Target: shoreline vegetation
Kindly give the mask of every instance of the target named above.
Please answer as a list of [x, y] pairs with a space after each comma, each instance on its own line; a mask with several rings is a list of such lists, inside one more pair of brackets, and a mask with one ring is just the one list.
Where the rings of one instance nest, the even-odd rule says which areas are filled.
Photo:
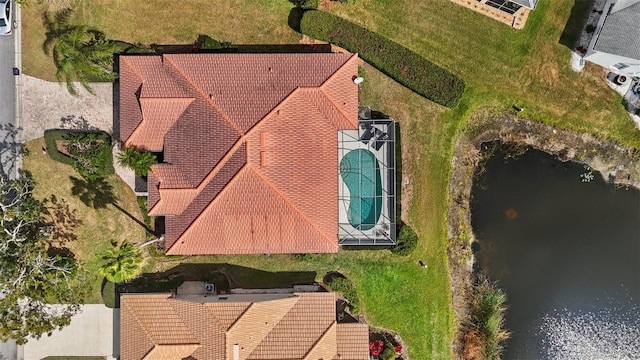
[[584, 164], [588, 171], [599, 172], [605, 181], [623, 187], [632, 187], [640, 189], [640, 153], [637, 149], [624, 147], [610, 140], [600, 139], [592, 135], [560, 129], [552, 125], [529, 119], [521, 118], [512, 113], [497, 113], [489, 109], [483, 109], [472, 115], [458, 136], [455, 146], [449, 186], [448, 239], [447, 250], [450, 270], [451, 286], [456, 333], [453, 340], [453, 351], [463, 359], [465, 337], [474, 318], [472, 305], [469, 299], [475, 291], [473, 266], [475, 261], [471, 245], [476, 240], [471, 225], [471, 215], [470, 211], [471, 191], [475, 175], [487, 158], [481, 151], [482, 144], [497, 141], [512, 148], [512, 152], [519, 153], [530, 147], [554, 155], [561, 161], [571, 161]]

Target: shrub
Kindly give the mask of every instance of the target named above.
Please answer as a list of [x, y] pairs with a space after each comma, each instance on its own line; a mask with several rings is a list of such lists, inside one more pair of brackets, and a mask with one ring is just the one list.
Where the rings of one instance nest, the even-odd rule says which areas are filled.
[[588, 34], [592, 33], [596, 30], [596, 26], [592, 24], [588, 24], [585, 29]]
[[362, 58], [381, 71], [403, 85], [430, 100], [448, 107], [455, 107], [463, 93], [465, 85], [463, 81], [455, 75], [412, 51], [382, 36], [334, 15], [322, 11], [310, 10], [303, 14], [300, 24], [300, 31], [304, 34], [320, 40], [331, 42], [350, 51], [359, 53]]
[[496, 284], [491, 282], [484, 276], [480, 276], [474, 286], [470, 301], [472, 310], [472, 321], [469, 333], [477, 338], [474, 340], [470, 339], [466, 339], [466, 345], [471, 345], [472, 349], [465, 349], [465, 352], [478, 352], [472, 347], [477, 347], [478, 341], [482, 350], [483, 358], [488, 359], [499, 359], [503, 348], [503, 342], [510, 336], [509, 332], [505, 330], [504, 323], [506, 296], [504, 292], [498, 288]]
[[200, 50], [210, 50], [229, 49], [234, 48], [230, 42], [222, 42], [215, 39], [207, 35], [199, 35], [197, 39], [196, 43], [199, 47]]
[[384, 348], [384, 342], [381, 340], [373, 340], [375, 341], [370, 341], [369, 349], [370, 353], [370, 355], [375, 357], [380, 355], [382, 352]]
[[112, 166], [112, 156], [110, 143], [100, 138], [97, 132], [77, 132], [67, 134], [65, 137], [67, 148], [74, 160], [73, 167], [86, 181], [94, 181], [104, 177], [110, 172], [107, 168]]
[[[90, 180], [95, 177], [102, 177], [114, 174], [111, 151], [111, 138], [109, 134], [101, 131], [93, 131], [83, 132], [71, 130], [46, 130], [44, 134], [46, 150], [48, 155], [52, 160], [68, 165], [73, 166], [85, 179]], [[56, 143], [58, 140], [63, 140], [68, 143], [69, 155], [59, 152]]]
[[292, 256], [294, 260], [305, 262], [311, 261], [313, 259], [313, 255], [309, 253], [305, 253], [303, 254], [293, 254]]
[[304, 9], [317, 9], [319, 6], [320, 0], [292, 0], [292, 1], [296, 6], [297, 7]]
[[105, 306], [109, 308], [119, 308], [119, 294], [117, 290], [117, 286], [115, 283], [108, 281], [105, 278], [102, 285], [101, 292], [102, 298]]
[[402, 256], [406, 256], [413, 252], [417, 246], [418, 240], [418, 236], [413, 229], [409, 226], [403, 223], [401, 226], [400, 231], [396, 240], [396, 245], [390, 249], [392, 253]]
[[396, 357], [396, 352], [393, 345], [389, 342], [385, 342], [384, 347], [384, 348], [381, 353], [380, 352], [379, 358], [383, 360], [394, 360]]
[[359, 312], [359, 299], [355, 288], [351, 281], [343, 277], [333, 277], [327, 284], [331, 291], [339, 293], [343, 295], [349, 302], [352, 314], [356, 316]]
[[118, 157], [118, 164], [125, 167], [129, 168], [135, 172], [135, 174], [142, 176], [146, 176], [150, 170], [152, 165], [158, 162], [157, 161], [156, 156], [150, 152], [144, 151], [139, 150], [134, 147], [123, 147]]

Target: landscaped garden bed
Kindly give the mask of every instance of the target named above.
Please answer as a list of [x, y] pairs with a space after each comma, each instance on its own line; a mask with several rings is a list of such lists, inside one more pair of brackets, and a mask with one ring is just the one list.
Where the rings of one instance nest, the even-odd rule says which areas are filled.
[[77, 152], [69, 146], [71, 141], [78, 139], [82, 141], [86, 138], [87, 145], [84, 149], [92, 152], [86, 156], [90, 157], [101, 176], [108, 176], [114, 174], [113, 159], [111, 153], [111, 136], [107, 133], [103, 131], [97, 131], [52, 129], [54, 130], [45, 130], [44, 136], [46, 145], [46, 152], [50, 158], [61, 163], [76, 167], [78, 160], [78, 155], [82, 156], [82, 151]]

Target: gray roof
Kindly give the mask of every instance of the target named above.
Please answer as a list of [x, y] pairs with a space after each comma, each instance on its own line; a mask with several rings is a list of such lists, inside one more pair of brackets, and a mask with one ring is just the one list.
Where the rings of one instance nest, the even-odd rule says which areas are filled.
[[536, 9], [535, 8], [538, 2], [538, 0], [510, 0], [510, 2], [532, 9]]
[[595, 43], [594, 50], [640, 60], [640, 0], [619, 0], [612, 8], [611, 12], [606, 17], [602, 29]]

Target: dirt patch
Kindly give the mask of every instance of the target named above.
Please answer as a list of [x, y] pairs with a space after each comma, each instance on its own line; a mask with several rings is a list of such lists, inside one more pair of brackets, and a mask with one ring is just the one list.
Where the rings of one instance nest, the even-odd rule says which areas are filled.
[[620, 186], [640, 188], [640, 150], [631, 148], [626, 148], [608, 140], [600, 139], [592, 135], [558, 129], [552, 125], [546, 124], [532, 120], [519, 118], [514, 114], [496, 114], [487, 110], [476, 113], [468, 122], [465, 131], [458, 137], [454, 151], [449, 189], [450, 202], [448, 218], [448, 255], [450, 270], [455, 324], [457, 328], [453, 349], [459, 359], [463, 356], [465, 325], [469, 321], [470, 311], [467, 294], [471, 291], [471, 278], [474, 259], [471, 246], [475, 239], [471, 226], [470, 201], [474, 174], [483, 160], [483, 155], [480, 150], [483, 143], [498, 141], [511, 146], [517, 152], [518, 148], [531, 147], [555, 155], [560, 161], [572, 161], [584, 164], [600, 174], [606, 181]]
[[56, 148], [60, 153], [70, 157], [72, 157], [72, 155], [70, 153], [68, 146], [68, 141], [66, 140], [56, 140], [55, 145], [56, 143]]

